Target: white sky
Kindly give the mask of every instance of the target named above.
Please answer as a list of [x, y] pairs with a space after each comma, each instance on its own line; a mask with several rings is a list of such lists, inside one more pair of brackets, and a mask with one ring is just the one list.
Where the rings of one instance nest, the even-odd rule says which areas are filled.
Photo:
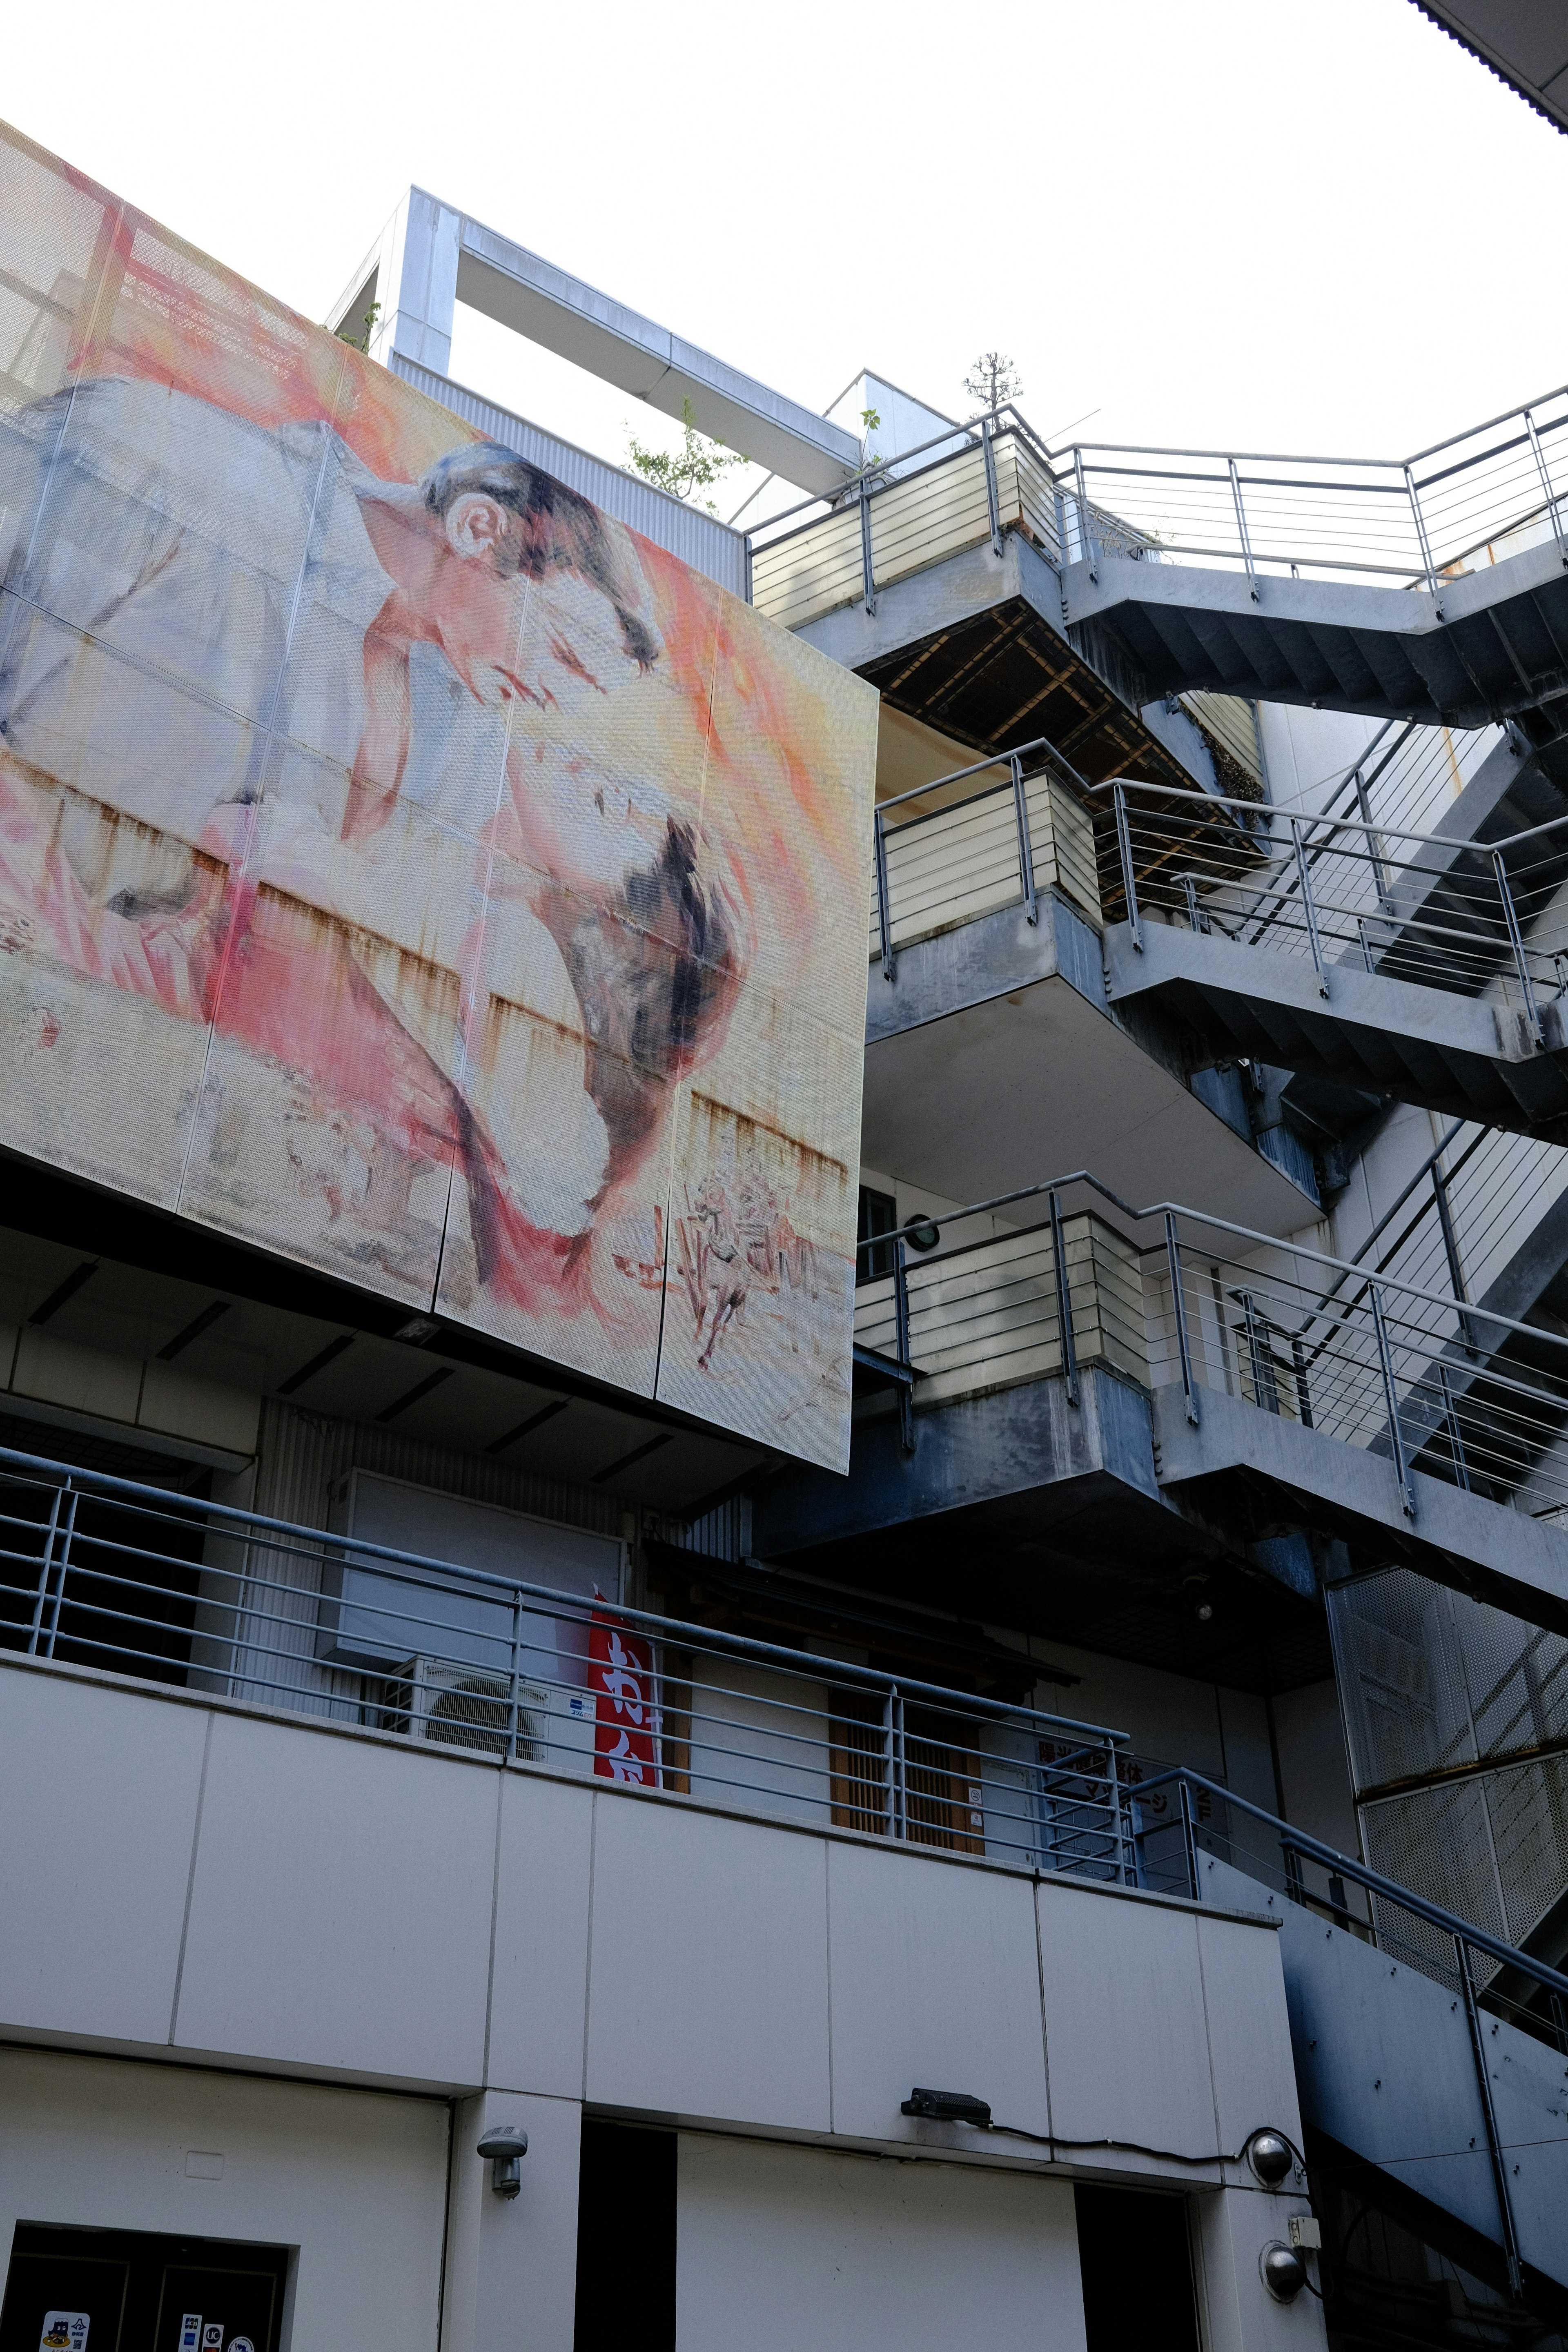
[[[1089, 437], [1396, 457], [1568, 379], [1561, 254], [1568, 143], [1403, 0], [1005, 0], [974, 12], [918, 5], [866, 17], [820, 0], [653, 8], [605, 0], [437, 9], [298, 0], [224, 11], [205, 0], [78, 0], [66, 16], [18, 5], [8, 12], [0, 108], [20, 129], [310, 316], [321, 317], [411, 180], [812, 407], [824, 407], [864, 363], [942, 408], [965, 412], [960, 380], [983, 345], [1016, 356], [1032, 423], [1047, 434], [1090, 411]], [[471, 315], [460, 313], [453, 373], [551, 429], [619, 459], [628, 421], [650, 442], [670, 437], [659, 418]]]

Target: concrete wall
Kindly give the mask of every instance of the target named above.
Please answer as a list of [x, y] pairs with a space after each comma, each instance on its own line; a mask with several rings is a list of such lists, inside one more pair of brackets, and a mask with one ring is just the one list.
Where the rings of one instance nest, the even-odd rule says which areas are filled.
[[[560, 2352], [570, 2347], [578, 2119], [582, 2106], [712, 2131], [984, 2168], [1004, 2201], [1037, 2194], [1050, 2148], [903, 2117], [898, 2107], [916, 2082], [974, 2091], [1025, 2133], [1067, 2135], [1056, 2158], [1096, 2176], [1222, 2192], [1248, 2243], [1281, 2234], [1279, 2200], [1256, 2191], [1245, 2168], [1211, 2160], [1268, 2123], [1300, 2138], [1278, 1938], [1269, 1924], [841, 1833], [724, 1814], [687, 1801], [405, 1746], [386, 1736], [9, 1659], [0, 1664], [0, 1783], [8, 1792], [0, 1867], [0, 2036], [458, 2097], [447, 2285], [454, 2346], [496, 2342], [496, 2314], [525, 2293], [542, 2315], [531, 2343]], [[484, 2124], [516, 2116], [535, 2139], [516, 2208], [491, 2200], [472, 2147]], [[16, 2210], [37, 2221], [76, 2218], [82, 2199], [56, 2196], [58, 2167], [33, 2172], [25, 2133]], [[106, 2187], [89, 2217], [107, 2226], [163, 2227], [162, 2205]], [[304, 2241], [259, 2195], [255, 2216], [225, 2214], [225, 2232]], [[438, 2153], [423, 2172], [426, 2239], [441, 2197]], [[78, 2174], [90, 2176], [86, 2126], [63, 2127]], [[1181, 2166], [1108, 2139], [1202, 2158]], [[412, 2106], [444, 2147], [438, 2109]]]

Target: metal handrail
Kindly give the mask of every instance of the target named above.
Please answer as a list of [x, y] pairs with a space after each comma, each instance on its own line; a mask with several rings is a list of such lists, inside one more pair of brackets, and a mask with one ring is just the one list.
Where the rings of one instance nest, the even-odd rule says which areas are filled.
[[[1275, 1832], [1280, 1841], [1301, 1856], [1398, 1906], [1447, 1935], [1461, 1935], [1477, 1949], [1502, 1966], [1531, 1977], [1544, 1990], [1568, 1996], [1568, 1975], [1496, 1937], [1363, 1864], [1297, 1828], [1192, 1769], [1180, 1765], [1136, 1785], [1135, 1801], [1141, 1801], [1157, 1788], [1178, 1780], [1201, 1789]], [[1170, 1824], [1134, 1832], [1135, 1838], [1147, 1839]]]
[[[1011, 401], [962, 424], [953, 423], [910, 449], [868, 461], [827, 500], [810, 496], [755, 526], [745, 536], [749, 554], [794, 535], [778, 525], [813, 510], [799, 530], [847, 503], [866, 504], [896, 481], [911, 479], [910, 461], [942, 448], [931, 466], [948, 462], [954, 439], [986, 457], [994, 544], [999, 536], [989, 463], [996, 432], [1017, 432], [1031, 446], [1058, 501], [1058, 525], [1068, 499], [1079, 509], [1083, 557], [1093, 569], [1100, 551], [1091, 536], [1095, 523], [1109, 525], [1130, 542], [1133, 558], [1177, 553], [1243, 565], [1257, 594], [1261, 565], [1386, 575], [1441, 596], [1445, 575], [1498, 537], [1548, 517], [1563, 562], [1568, 566], [1568, 532], [1563, 515], [1568, 491], [1554, 485], [1542, 443], [1568, 426], [1568, 414], [1538, 425], [1536, 412], [1568, 394], [1563, 385], [1405, 458], [1387, 459], [1184, 448], [1166, 446], [1072, 442], [1052, 450]], [[1247, 489], [1303, 491], [1358, 499], [1375, 494], [1392, 499], [1407, 510], [1420, 562], [1389, 563], [1339, 549], [1315, 553], [1306, 547], [1259, 550], [1245, 502]], [[1226, 494], [1227, 529], [1234, 520], [1237, 544], [1179, 543], [1100, 506], [1088, 496], [1086, 475], [1090, 472], [1152, 482], [1201, 482]], [[1421, 496], [1527, 449], [1531, 493], [1457, 549], [1436, 550]], [[1430, 461], [1511, 423], [1521, 428], [1438, 468], [1417, 472]], [[1173, 460], [1223, 467], [1214, 474], [1180, 474], [1171, 465], [1123, 466], [1101, 464], [1100, 458]], [[1240, 467], [1258, 465], [1319, 470], [1245, 478]], [[1339, 468], [1360, 478], [1340, 482], [1321, 478], [1323, 468]], [[876, 593], [868, 563], [867, 600]]]
[[[1189, 1768], [1176, 1767], [1140, 1784], [1135, 1794], [1139, 1803], [1163, 1786], [1176, 1785], [1180, 1798], [1179, 1820], [1133, 1829], [1134, 1849], [1178, 1826], [1192, 1898], [1201, 1902], [1196, 1840], [1188, 1791], [1196, 1789], [1221, 1799], [1225, 1806], [1265, 1825], [1278, 1840], [1284, 1864], [1285, 1892], [1295, 1904], [1326, 1912], [1341, 1925], [1348, 1925], [1341, 1904], [1310, 1893], [1302, 1880], [1300, 1864], [1310, 1861], [1342, 1885], [1346, 1879], [1447, 1937], [1453, 1948], [1455, 1974], [1464, 2005], [1482, 2126], [1486, 2137], [1501, 2244], [1512, 2293], [1522, 2292], [1523, 2273], [1508, 2157], [1500, 2128], [1479, 2011], [1487, 1991], [1478, 1991], [1470, 1955], [1478, 1952], [1495, 1964], [1495, 1971], [1524, 1978], [1548, 1995], [1552, 2008], [1553, 2040], [1564, 2051], [1563, 2000], [1568, 1996], [1568, 1976], [1259, 1807]], [[1233, 1865], [1250, 1876], [1245, 1854], [1238, 1860], [1234, 1840], [1226, 1839]], [[1491, 1995], [1493, 2006], [1522, 2011], [1522, 2005]]]
[[[552, 1614], [587, 1614], [595, 1605], [582, 1595], [375, 1542], [370, 1539], [224, 1505], [0, 1446], [0, 1475], [12, 1471], [58, 1485], [64, 1493], [113, 1495], [155, 1516], [165, 1510], [186, 1525], [194, 1512], [240, 1539], [276, 1536], [316, 1552], [354, 1556], [408, 1574], [408, 1581], [423, 1583], [433, 1574], [547, 1606]], [[831, 1668], [831, 1675], [884, 1694], [894, 1689], [918, 1700], [961, 1704], [965, 1711], [997, 1719], [1026, 1715], [1043, 1727], [1069, 1729], [1095, 1742], [1126, 1745], [1128, 1733], [988, 1699], [846, 1662], [823, 1660], [797, 1649], [731, 1633], [617, 1601], [613, 1604], [617, 1620], [659, 1639], [688, 1643], [741, 1659], [799, 1669]]]

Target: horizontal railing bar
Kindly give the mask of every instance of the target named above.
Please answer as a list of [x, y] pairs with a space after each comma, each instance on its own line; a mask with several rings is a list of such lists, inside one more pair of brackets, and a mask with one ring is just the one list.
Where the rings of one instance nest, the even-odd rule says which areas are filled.
[[[918, 1214], [907, 1223], [877, 1239], [889, 1244], [935, 1223], [950, 1224], [970, 1216], [994, 1213], [1019, 1202], [1079, 1185], [1088, 1188], [1139, 1224], [1170, 1213], [1208, 1230], [1227, 1233], [1269, 1250], [1288, 1250], [1290, 1256], [1383, 1285], [1450, 1314], [1457, 1309], [1455, 1300], [1390, 1275], [1368, 1276], [1363, 1266], [1261, 1232], [1177, 1202], [1164, 1201], [1140, 1207], [1129, 1202], [1089, 1171], [1080, 1169], [952, 1211]], [[1464, 1304], [1463, 1313], [1473, 1321], [1489, 1323], [1568, 1349], [1568, 1339], [1479, 1305]], [[932, 1268], [959, 1255], [956, 1249], [931, 1262]], [[1037, 1229], [1020, 1226], [1019, 1236]], [[1013, 1233], [992, 1239], [1013, 1239]]]
[[[591, 1625], [595, 1604], [657, 1640], [685, 1639], [693, 1648], [728, 1656], [762, 1660], [803, 1678], [815, 1667], [828, 1680], [943, 1705], [956, 1701], [965, 1712], [988, 1720], [1010, 1719], [1071, 1730], [1119, 1746], [1129, 1741], [1127, 1733], [907, 1678], [886, 1675], [877, 1670], [691, 1623], [620, 1603], [594, 1603], [582, 1596], [326, 1530], [314, 1530], [215, 1502], [185, 1506], [235, 1531], [262, 1529], [327, 1546], [391, 1568], [453, 1577], [512, 1598], [525, 1596], [552, 1603], [551, 1613]], [[183, 1499], [109, 1474], [69, 1466], [0, 1446], [0, 1476], [10, 1465], [29, 1475], [54, 1472], [45, 1483], [88, 1494], [111, 1494], [134, 1512], [143, 1496], [154, 1496], [163, 1507]], [[380, 1614], [378, 1606], [353, 1601], [330, 1604]], [[202, 1562], [180, 1561], [178, 1565], [201, 1574]]]
[[[1555, 818], [1482, 844], [1439, 833], [1428, 834], [1343, 814], [1316, 816], [1207, 792], [1199, 788], [1166, 786], [1143, 778], [1119, 776], [1095, 782], [1084, 788], [1097, 794], [1120, 782], [1125, 790], [1156, 793], [1164, 800], [1250, 814], [1255, 820], [1261, 814], [1306, 827], [1323, 824], [1340, 830], [1375, 835], [1386, 840], [1412, 841], [1451, 853], [1468, 853], [1483, 856], [1568, 828], [1568, 816]], [[934, 791], [943, 780], [939, 779], [921, 790]]]

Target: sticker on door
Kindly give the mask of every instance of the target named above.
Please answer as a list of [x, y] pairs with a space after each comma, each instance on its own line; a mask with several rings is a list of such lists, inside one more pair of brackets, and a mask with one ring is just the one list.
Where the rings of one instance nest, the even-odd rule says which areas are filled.
[[89, 2315], [79, 2312], [51, 2311], [45, 2314], [39, 2352], [85, 2352], [89, 2338]]

